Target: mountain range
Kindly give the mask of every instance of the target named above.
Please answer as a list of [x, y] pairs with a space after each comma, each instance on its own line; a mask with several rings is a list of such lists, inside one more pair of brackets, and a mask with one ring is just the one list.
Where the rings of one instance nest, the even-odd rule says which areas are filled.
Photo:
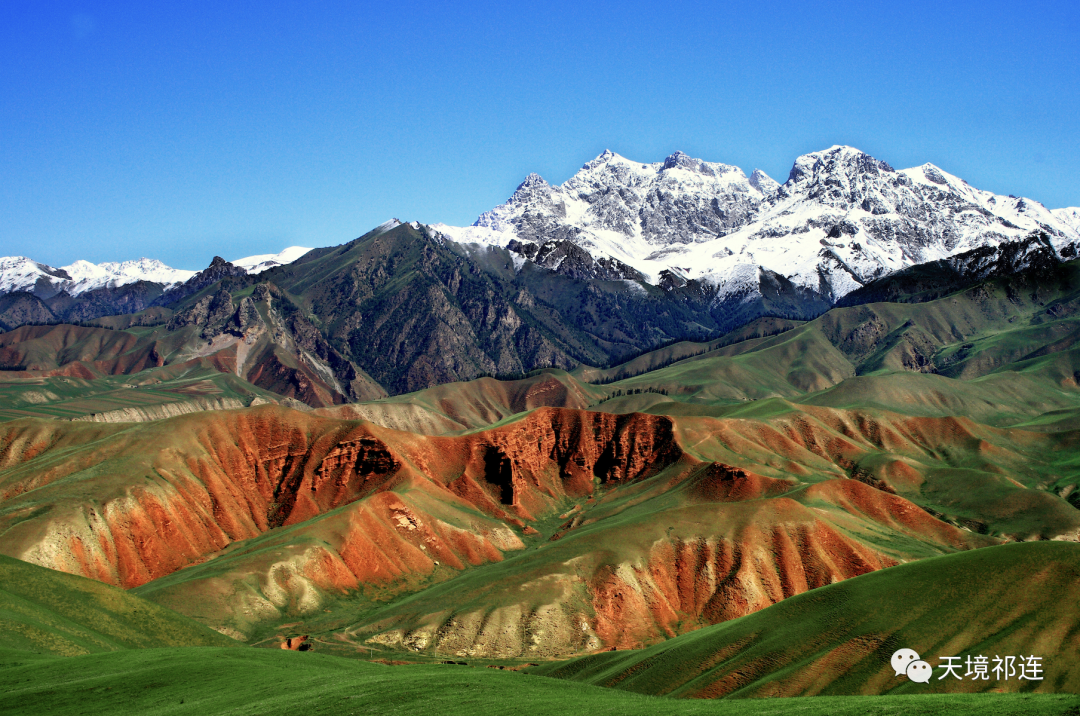
[[[1077, 209], [1048, 211], [1036, 202], [982, 192], [930, 165], [900, 172], [850, 147], [837, 147], [798, 158], [783, 186], [756, 170], [748, 179], [739, 168], [693, 160], [678, 152], [661, 163], [641, 165], [607, 151], [558, 188], [530, 175], [507, 203], [483, 214], [472, 228], [389, 221], [343, 246], [309, 250], [298, 247], [228, 263], [217, 257], [204, 272], [177, 272], [149, 259], [94, 268], [83, 262], [58, 270], [23, 259], [7, 259], [0, 285], [13, 290], [0, 296], [0, 329], [38, 323], [104, 321], [109, 327], [156, 326], [141, 344], [154, 346], [155, 361], [165, 365], [228, 352], [225, 364], [257, 386], [316, 407], [407, 392], [484, 375], [522, 375], [538, 368], [613, 365], [676, 340], [710, 340], [764, 315], [807, 321], [836, 305], [920, 295], [912, 280], [953, 291], [974, 280], [1067, 261], [1077, 256]], [[10, 369], [35, 366], [16, 356], [6, 362]], [[251, 322], [260, 310], [267, 328], [252, 332]], [[253, 309], [272, 297], [275, 309]]]
[[[1077, 212], [978, 191], [930, 165], [900, 172], [849, 147], [836, 147], [798, 159], [786, 183], [674, 154], [662, 163], [640, 165], [606, 152], [559, 188], [530, 176], [509, 201], [461, 228], [391, 220], [345, 244], [230, 262], [216, 256], [203, 271], [178, 276], [149, 261], [83, 290], [76, 269], [31, 268], [32, 280], [0, 298], [0, 569], [26, 585], [0, 590], [0, 648], [70, 653], [180, 644], [288, 646], [299, 636], [324, 655], [406, 662], [489, 663], [640, 693], [700, 697], [979, 691], [1076, 690], [1076, 589], [1080, 547], [1080, 295]], [[889, 657], [900, 645], [938, 656], [998, 649], [1045, 658], [1047, 680], [916, 684], [890, 670]]]
[[[26, 257], [0, 257], [0, 293], [29, 292], [41, 298], [51, 298], [61, 293], [77, 296], [86, 292], [106, 288], [116, 288], [138, 282], [160, 284], [164, 290], [176, 287], [193, 277], [198, 272], [172, 268], [155, 259], [142, 258], [128, 261], [93, 264], [84, 260], [78, 260], [69, 265], [56, 268], [34, 261]], [[256, 274], [275, 266], [292, 262], [311, 249], [293, 245], [276, 254], [255, 255], [235, 260], [231, 264], [245, 269], [249, 273]]]
[[[231, 262], [236, 274], [258, 275], [296, 297], [334, 350], [391, 395], [486, 374], [521, 374], [539, 368], [613, 364], [673, 340], [709, 340], [763, 315], [808, 320], [839, 303], [850, 305], [868, 294], [864, 287], [911, 267], [954, 259], [971, 274], [975, 262], [1007, 262], [1016, 270], [1035, 260], [1070, 260], [1080, 244], [1080, 208], [1048, 210], [1036, 201], [982, 191], [930, 164], [900, 171], [852, 147], [840, 146], [798, 157], [783, 185], [756, 169], [748, 178], [740, 168], [693, 159], [677, 151], [662, 162], [641, 165], [606, 150], [559, 187], [530, 174], [506, 203], [482, 214], [470, 228], [389, 221], [337, 250], [319, 249], [301, 264], [302, 247]], [[0, 260], [0, 327], [12, 328], [27, 322], [82, 321], [180, 304], [207, 281], [147, 259], [95, 267], [83, 261], [57, 270], [21, 257]], [[399, 244], [390, 251], [402, 256], [417, 251], [431, 258], [418, 262], [383, 258], [354, 265], [350, 248], [384, 235]], [[402, 306], [411, 316], [365, 324], [364, 316]], [[409, 324], [408, 340], [381, 331]], [[288, 265], [287, 278], [267, 270]], [[317, 263], [319, 276], [302, 276]], [[364, 290], [351, 285], [363, 273]], [[320, 300], [310, 301], [305, 292], [320, 292]]]
[[658, 163], [641, 164], [606, 150], [560, 186], [552, 186], [535, 174], [529, 175], [506, 203], [482, 214], [471, 227], [432, 226], [454, 240], [504, 247], [515, 241], [515, 252], [559, 271], [562, 257], [554, 246], [566, 241], [586, 250], [595, 260], [611, 262], [610, 276], [661, 285], [668, 281], [698, 281], [720, 302], [733, 296], [744, 301], [761, 296], [764, 274], [778, 274], [798, 288], [832, 302], [862, 285], [903, 268], [1043, 232], [1057, 251], [1074, 251], [1080, 238], [1080, 209], [1049, 210], [1033, 200], [984, 192], [931, 164], [900, 171], [852, 147], [836, 146], [798, 157], [783, 185], [756, 169], [749, 177], [738, 167], [702, 161], [677, 152]]

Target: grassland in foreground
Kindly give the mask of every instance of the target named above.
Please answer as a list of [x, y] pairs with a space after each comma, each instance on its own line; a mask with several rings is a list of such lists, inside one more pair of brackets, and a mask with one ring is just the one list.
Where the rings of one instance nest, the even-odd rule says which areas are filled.
[[800, 698], [739, 700], [683, 700], [646, 696], [526, 674], [456, 665], [387, 666], [318, 654], [276, 650], [185, 647], [181, 648], [128, 650], [75, 657], [47, 657], [13, 650], [0, 650], [0, 714], [58, 714], [253, 714], [466, 714], [538, 716], [573, 713], [634, 715], [733, 714], [744, 716], [796, 714], [800, 716], [874, 714], [969, 714], [982, 716], [1080, 714], [1080, 695], [1017, 695], [1007, 694]]

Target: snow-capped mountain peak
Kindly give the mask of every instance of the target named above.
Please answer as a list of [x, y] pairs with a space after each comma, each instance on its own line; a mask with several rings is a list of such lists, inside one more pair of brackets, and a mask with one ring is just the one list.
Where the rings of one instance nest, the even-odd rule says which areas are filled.
[[551, 185], [540, 175], [536, 173], [530, 173], [520, 185], [518, 186], [516, 191], [526, 190], [537, 186], [546, 187]]
[[63, 268], [70, 276], [73, 283], [63, 289], [72, 295], [77, 295], [86, 291], [104, 287], [117, 287], [142, 280], [163, 284], [169, 286], [181, 283], [191, 277], [195, 272], [171, 268], [157, 259], [142, 258], [121, 262], [106, 262], [99, 264], [93, 264], [84, 260], [78, 260]]
[[834, 205], [855, 202], [874, 190], [869, 187], [881, 183], [882, 178], [890, 177], [896, 173], [890, 165], [852, 147], [837, 145], [827, 150], [803, 155], [796, 159], [782, 190], [786, 195], [805, 194]]
[[769, 196], [775, 193], [781, 185], [760, 169], [755, 169], [748, 180], [749, 184], [760, 192], [764, 196]]
[[[935, 187], [952, 190], [960, 193], [964, 193], [972, 197], [977, 196], [978, 192], [964, 180], [943, 170], [939, 167], [931, 163], [926, 163], [918, 167], [902, 170], [901, 173], [910, 178], [914, 182], [929, 187]], [[988, 191], [983, 193], [993, 197]]]
[[697, 170], [701, 162], [690, 157], [682, 152], [678, 150], [666, 157], [662, 164], [662, 169], [668, 169], [680, 166], [693, 170]]
[[1068, 207], [1066, 208], [1052, 210], [1051, 213], [1058, 219], [1073, 229], [1080, 233], [1080, 207]]
[[62, 292], [75, 295], [99, 288], [114, 288], [142, 280], [161, 284], [170, 287], [184, 282], [197, 272], [171, 268], [158, 260], [145, 258], [121, 262], [109, 262], [94, 264], [84, 260], [78, 260], [67, 266], [56, 268], [37, 262], [25, 257], [2, 257], [0, 261], [0, 294], [15, 291], [31, 291], [43, 298], [48, 298]]
[[1058, 249], [1080, 240], [1080, 210], [1048, 210], [1037, 202], [983, 192], [931, 164], [900, 171], [854, 147], [839, 145], [798, 157], [782, 186], [757, 169], [748, 179], [739, 167], [703, 161], [677, 151], [657, 163], [638, 163], [606, 150], [561, 185], [552, 185], [531, 174], [507, 202], [482, 214], [472, 227], [432, 226], [453, 241], [508, 246], [512, 240], [525, 255], [548, 256], [555, 249], [527, 249], [566, 240], [587, 251], [595, 260], [612, 259], [658, 286], [666, 275], [726, 288], [755, 281], [769, 273], [832, 301], [865, 283], [904, 267], [1043, 231]]
[[40, 281], [47, 284], [53, 281], [59, 281], [72, 280], [66, 271], [48, 266], [34, 261], [28, 257], [18, 256], [0, 257], [0, 293], [5, 293], [21, 290], [30, 290]]
[[613, 161], [617, 162], [621, 161], [626, 162], [624, 158], [608, 149], [606, 149], [591, 161], [587, 162], [581, 167], [581, 171], [595, 170], [596, 168]]
[[402, 222], [396, 218], [391, 218], [371, 230], [379, 234], [385, 233], [401, 225]]

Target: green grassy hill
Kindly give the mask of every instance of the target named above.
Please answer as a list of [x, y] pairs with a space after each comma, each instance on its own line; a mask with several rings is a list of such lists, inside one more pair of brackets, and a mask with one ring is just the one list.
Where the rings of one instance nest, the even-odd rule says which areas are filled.
[[99, 582], [47, 569], [5, 556], [0, 555], [0, 649], [68, 656], [133, 648], [180, 646], [232, 646], [238, 643], [176, 612]]
[[198, 359], [186, 363], [147, 369], [131, 374], [101, 376], [59, 375], [12, 378], [0, 374], [0, 422], [34, 417], [64, 420], [90, 420], [98, 422], [139, 422], [205, 410], [238, 408], [262, 403], [289, 402], [281, 396], [259, 388], [228, 372], [223, 372], [209, 359]]
[[363, 714], [368, 715], [400, 714], [561, 716], [576, 713], [663, 716], [853, 716], [907, 714], [961, 714], [967, 716], [1067, 716], [1080, 710], [1080, 697], [1072, 695], [973, 694], [703, 701], [666, 699], [508, 671], [461, 665], [421, 665], [387, 666], [319, 654], [278, 650], [174, 648], [132, 651], [67, 658], [34, 659], [23, 653], [0, 651], [0, 711], [6, 714], [61, 715], [87, 713], [212, 716], [216, 714], [269, 715]]

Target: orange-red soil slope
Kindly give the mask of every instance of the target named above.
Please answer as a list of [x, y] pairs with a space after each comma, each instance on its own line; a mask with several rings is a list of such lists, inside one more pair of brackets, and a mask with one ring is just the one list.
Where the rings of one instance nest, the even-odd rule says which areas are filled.
[[101, 425], [22, 420], [0, 426], [0, 549], [14, 557], [126, 587], [145, 585], [139, 592], [236, 636], [250, 637], [264, 625], [311, 615], [343, 600], [363, 598], [365, 611], [404, 592], [424, 592], [339, 629], [339, 639], [417, 648], [430, 644], [466, 654], [569, 654], [607, 646], [635, 646], [758, 610], [796, 593], [904, 561], [1009, 539], [1077, 537], [1080, 513], [1054, 493], [1036, 488], [1057, 435], [991, 429], [968, 421], [813, 408], [752, 420], [626, 415], [544, 408], [492, 429], [456, 436], [429, 437], [266, 406], [247, 410], [190, 415], [141, 425]]

